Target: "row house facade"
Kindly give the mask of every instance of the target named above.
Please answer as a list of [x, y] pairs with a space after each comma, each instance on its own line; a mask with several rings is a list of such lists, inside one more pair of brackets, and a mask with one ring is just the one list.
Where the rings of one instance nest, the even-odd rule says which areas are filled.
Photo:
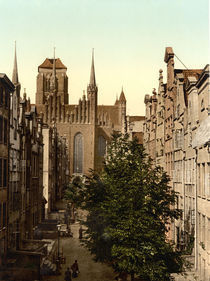
[[20, 219], [21, 197], [20, 199], [21, 194], [20, 177], [20, 134], [18, 129], [19, 115], [20, 92], [21, 86], [18, 79], [16, 52], [15, 53], [14, 66], [12, 78], [12, 82], [15, 88], [14, 94], [10, 96], [10, 127], [9, 131], [10, 135], [9, 145], [10, 143], [9, 156], [9, 176], [8, 209], [8, 222], [9, 226], [8, 231], [8, 246], [10, 250], [18, 249], [20, 245], [20, 238], [19, 233]]
[[[10, 263], [14, 263], [12, 273], [16, 265], [19, 270], [24, 264], [25, 259], [37, 251], [42, 256], [44, 252], [44, 242], [40, 241], [34, 242], [34, 239], [37, 226], [46, 218], [46, 204], [49, 204], [51, 212], [55, 207], [55, 201], [62, 197], [63, 191], [69, 180], [69, 174], [68, 169], [69, 165], [66, 141], [64, 137], [59, 137], [56, 128], [49, 128], [51, 136], [47, 141], [45, 132], [48, 127], [43, 121], [43, 116], [38, 114], [35, 105], [31, 103], [24, 90], [23, 97], [20, 96], [21, 87], [18, 76], [16, 49], [15, 56], [12, 81], [4, 74], [0, 74], [0, 269], [0, 278], [4, 279], [4, 275]], [[49, 175], [50, 181], [48, 185], [49, 189], [45, 193], [45, 180], [46, 168]], [[49, 166], [44, 165], [46, 155], [50, 146], [50, 152], [48, 155]], [[6, 274], [10, 274], [9, 270]]]
[[48, 218], [49, 213], [55, 210], [55, 202], [63, 197], [65, 188], [69, 180], [69, 164], [67, 144], [66, 139], [62, 137], [60, 137], [57, 131], [56, 125], [54, 122], [54, 126], [50, 127], [48, 124], [43, 124], [43, 129], [42, 129], [44, 149], [43, 160], [43, 183], [44, 191], [43, 189], [44, 200], [46, 200], [45, 209], [45, 218]]
[[170, 225], [170, 238], [176, 242], [178, 248], [187, 250], [194, 260], [195, 268], [200, 280], [206, 280], [210, 274], [210, 227], [209, 223], [210, 215], [210, 206], [209, 193], [210, 189], [209, 176], [209, 164], [210, 166], [209, 151], [210, 131], [209, 126], [210, 122], [208, 114], [209, 106], [209, 64], [203, 69], [174, 69], [174, 53], [171, 47], [166, 48], [164, 61], [167, 63], [167, 78], [166, 83], [163, 83], [163, 71], [160, 69], [158, 93], [154, 90], [152, 96], [146, 95], [145, 97], [146, 113], [144, 127], [144, 143], [147, 153], [154, 159], [154, 163], [163, 167], [170, 177], [170, 184], [174, 190], [178, 193], [177, 200], [177, 207], [183, 211], [182, 219]]
[[0, 267], [4, 265], [6, 260], [8, 244], [8, 213], [9, 191], [9, 181], [8, 177], [9, 163], [9, 140], [10, 134], [9, 136], [10, 129], [9, 131], [10, 111], [10, 95], [12, 95], [14, 91], [14, 86], [6, 75], [7, 74], [0, 73]]

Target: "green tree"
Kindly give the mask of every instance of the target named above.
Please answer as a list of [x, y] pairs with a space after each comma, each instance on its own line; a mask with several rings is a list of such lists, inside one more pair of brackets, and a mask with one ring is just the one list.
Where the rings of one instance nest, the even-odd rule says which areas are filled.
[[99, 175], [92, 171], [88, 179], [88, 183], [83, 191], [83, 197], [84, 199], [83, 208], [89, 212], [85, 224], [87, 226], [86, 239], [85, 243], [94, 256], [96, 260], [110, 263], [118, 272], [125, 272], [131, 275], [131, 280], [134, 280], [134, 274], [141, 277], [144, 281], [170, 280], [170, 276], [172, 272], [181, 272], [183, 269], [184, 261], [182, 257], [182, 253], [176, 250], [173, 244], [168, 241], [166, 235], [168, 231], [169, 222], [180, 217], [181, 212], [175, 208], [176, 200], [176, 195], [169, 185], [169, 179], [165, 172], [159, 167], [154, 167], [151, 160], [147, 156], [142, 145], [138, 144], [137, 140], [130, 141], [127, 135], [115, 134], [108, 148], [103, 170]]
[[83, 181], [84, 180], [83, 178], [79, 176], [76, 176], [72, 178], [71, 181], [66, 187], [65, 191], [64, 198], [72, 203], [76, 207], [80, 206], [83, 201], [83, 190], [84, 186]]

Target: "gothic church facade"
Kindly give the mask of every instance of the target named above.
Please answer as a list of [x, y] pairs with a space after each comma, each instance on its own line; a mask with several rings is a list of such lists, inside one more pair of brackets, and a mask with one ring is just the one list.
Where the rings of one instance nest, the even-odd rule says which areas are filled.
[[101, 169], [106, 149], [106, 145], [109, 141], [112, 133], [115, 131], [126, 132], [126, 100], [123, 89], [119, 99], [116, 99], [115, 104], [110, 106], [106, 105], [98, 105], [98, 88], [96, 82], [94, 64], [94, 57], [92, 54], [92, 63], [91, 67], [90, 80], [86, 93], [84, 92], [77, 105], [69, 104], [68, 83], [67, 68], [59, 58], [50, 59], [46, 58], [44, 62], [38, 67], [37, 83], [36, 102], [37, 111], [43, 118], [43, 122], [51, 126], [56, 126], [58, 133], [66, 139], [69, 151], [70, 167], [70, 175], [75, 174], [88, 174], [90, 169], [99, 170]]

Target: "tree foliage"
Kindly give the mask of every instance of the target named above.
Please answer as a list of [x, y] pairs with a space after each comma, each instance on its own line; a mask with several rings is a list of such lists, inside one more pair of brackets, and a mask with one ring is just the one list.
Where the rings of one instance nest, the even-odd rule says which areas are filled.
[[64, 199], [68, 200], [69, 201], [77, 207], [80, 206], [84, 199], [83, 190], [84, 189], [83, 178], [79, 176], [76, 176], [72, 178], [71, 182], [67, 185], [65, 190]]
[[144, 280], [152, 281], [163, 280], [170, 280], [170, 274], [173, 272], [182, 272], [184, 261], [180, 252], [175, 250], [174, 246], [167, 241], [167, 236], [169, 222], [179, 218], [181, 214], [175, 207], [176, 201], [176, 195], [169, 185], [169, 179], [165, 172], [159, 167], [154, 167], [151, 160], [147, 156], [142, 145], [138, 144], [136, 140], [130, 141], [127, 135], [115, 134], [108, 148], [103, 171], [99, 174], [92, 171], [88, 179], [88, 183], [83, 191], [83, 208], [89, 212], [85, 223], [87, 227], [86, 238], [86, 245], [94, 255], [96, 260], [110, 263], [118, 272], [127, 272], [133, 276], [134, 273], [139, 276]]

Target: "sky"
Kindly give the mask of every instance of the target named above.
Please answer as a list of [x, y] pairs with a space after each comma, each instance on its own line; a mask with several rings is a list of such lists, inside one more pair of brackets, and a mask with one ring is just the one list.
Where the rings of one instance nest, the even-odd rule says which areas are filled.
[[[98, 86], [98, 104], [112, 105], [123, 88], [127, 101], [127, 115], [145, 115], [144, 95], [152, 93], [153, 88], [158, 88], [159, 69], [163, 69], [164, 80], [166, 80], [166, 65], [164, 61], [165, 47], [171, 46], [175, 54], [189, 68], [204, 68], [209, 61], [209, 0], [73, 0], [0, 0], [1, 13], [0, 20], [1, 31], [0, 42], [0, 73], [6, 73], [11, 80], [14, 58], [14, 45], [16, 40], [17, 48], [18, 74], [22, 92], [24, 87], [33, 104], [35, 102], [36, 84], [36, 78], [38, 71], [38, 67], [47, 57], [52, 59], [54, 45], [56, 49], [56, 54], [67, 67], [67, 74], [69, 78], [69, 100], [71, 104], [76, 104], [86, 88], [89, 81], [90, 73], [92, 48], [94, 48], [96, 81]], [[185, 68], [182, 64], [175, 57], [175, 68]]]

